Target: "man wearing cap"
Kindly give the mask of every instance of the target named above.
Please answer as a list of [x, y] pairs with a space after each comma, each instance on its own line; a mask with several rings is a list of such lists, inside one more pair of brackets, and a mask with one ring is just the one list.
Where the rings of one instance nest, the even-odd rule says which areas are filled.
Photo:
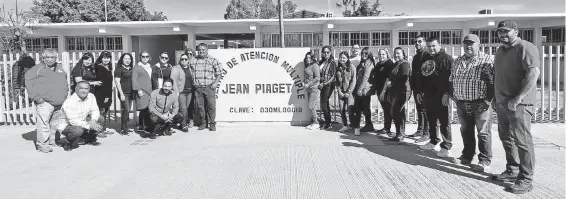
[[449, 96], [456, 102], [458, 118], [461, 125], [460, 129], [463, 141], [464, 147], [462, 154], [459, 158], [461, 163], [465, 165], [470, 165], [476, 150], [475, 128], [477, 128], [478, 132], [479, 163], [471, 167], [474, 171], [485, 172], [491, 163], [492, 154], [491, 149], [491, 111], [489, 107], [494, 96], [493, 59], [490, 55], [480, 52], [479, 47], [480, 41], [478, 36], [474, 34], [470, 34], [464, 37], [463, 43], [463, 47], [465, 54], [457, 58], [454, 63], [449, 79], [450, 85]]
[[503, 21], [499, 23], [497, 32], [502, 44], [496, 51], [494, 67], [495, 69], [495, 99], [492, 105], [496, 111], [498, 119], [498, 126], [499, 136], [502, 142], [506, 155], [506, 170], [500, 174], [492, 176], [492, 180], [513, 181], [515, 183], [506, 189], [512, 193], [521, 194], [531, 191], [533, 187], [532, 181], [534, 172], [535, 158], [532, 136], [530, 131], [531, 119], [536, 101], [536, 86], [537, 80], [540, 74], [540, 60], [538, 51], [536, 46], [518, 37], [518, 31], [517, 24], [513, 21]]

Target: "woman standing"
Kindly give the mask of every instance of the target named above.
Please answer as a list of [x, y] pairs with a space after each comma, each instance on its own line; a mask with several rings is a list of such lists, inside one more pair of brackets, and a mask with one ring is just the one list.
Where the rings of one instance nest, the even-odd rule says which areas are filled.
[[305, 86], [307, 92], [308, 106], [310, 111], [312, 115], [311, 120], [312, 118], [312, 123], [306, 127], [310, 130], [315, 129], [318, 124], [317, 114], [317, 110], [316, 106], [319, 100], [320, 92], [318, 88], [320, 81], [320, 70], [319, 66], [313, 57], [313, 52], [307, 52], [304, 58], [303, 62], [305, 66], [305, 83], [304, 88]]
[[[383, 110], [384, 120], [384, 128], [378, 131], [377, 134], [390, 134], [391, 125], [392, 121], [392, 116], [390, 111], [391, 109], [391, 104], [386, 100], [381, 100], [379, 97], [383, 90], [387, 79], [389, 77], [394, 65], [393, 61], [392, 61], [388, 51], [384, 49], [380, 49], [378, 52], [378, 64], [377, 62], [373, 71], [375, 71], [373, 75], [374, 79], [375, 88], [377, 89], [376, 93], [378, 97], [381, 106]], [[387, 93], [384, 94], [387, 95]]]
[[132, 79], [133, 59], [132, 55], [128, 53], [124, 53], [117, 62], [117, 66], [114, 72], [114, 79], [116, 87], [118, 91], [119, 100], [121, 101], [121, 127], [120, 134], [124, 135], [128, 135], [129, 133], [127, 126], [128, 120], [129, 122], [129, 117], [131, 102], [133, 98], [132, 93]]
[[95, 92], [94, 94], [96, 98], [97, 104], [100, 110], [100, 115], [104, 117], [103, 124], [103, 130], [104, 134], [114, 134], [111, 132], [106, 130], [108, 122], [108, 116], [110, 106], [112, 103], [112, 97], [114, 88], [113, 82], [114, 80], [112, 70], [113, 70], [111, 61], [112, 57], [111, 53], [107, 51], [103, 51], [97, 59], [95, 63], [95, 67], [96, 80], [101, 82], [100, 86], [95, 87]]
[[353, 91], [355, 86], [356, 76], [356, 70], [355, 66], [351, 64], [348, 52], [344, 51], [339, 54], [339, 61], [336, 75], [338, 84], [337, 86], [337, 90], [340, 101], [341, 115], [343, 126], [339, 131], [344, 132], [352, 129], [348, 124], [348, 119], [352, 124], [354, 114], [353, 111], [354, 102]]
[[320, 83], [317, 87], [321, 90], [320, 97], [320, 104], [324, 117], [324, 124], [320, 129], [327, 130], [331, 128], [331, 119], [330, 106], [329, 101], [331, 96], [334, 89], [334, 81], [336, 73], [336, 63], [332, 54], [331, 46], [324, 46], [322, 49], [322, 58], [319, 62], [321, 75], [320, 76]]
[[[371, 95], [375, 92], [375, 88], [373, 86], [373, 82], [369, 81], [370, 80], [371, 72], [374, 67], [374, 62], [373, 55], [369, 51], [369, 47], [364, 47], [361, 54], [361, 63], [357, 70], [356, 74], [356, 84], [354, 90], [354, 120], [352, 126], [354, 130], [355, 135], [360, 135], [360, 132], [369, 132], [374, 130], [373, 124], [371, 120]], [[360, 130], [361, 116], [362, 112], [365, 117], [365, 126]]]
[[138, 124], [141, 137], [146, 137], [153, 129], [150, 119], [150, 115], [148, 106], [150, 99], [150, 95], [152, 91], [158, 88], [158, 71], [148, 63], [151, 59], [150, 55], [147, 51], [143, 51], [140, 53], [141, 59], [140, 57], [141, 62], [139, 62], [137, 66], [135, 66], [132, 72], [132, 85], [133, 93], [135, 93], [136, 107], [137, 110], [140, 111]]
[[405, 53], [403, 49], [397, 46], [394, 51], [395, 65], [380, 96], [380, 100], [387, 100], [391, 105], [390, 111], [392, 116], [396, 127], [396, 136], [389, 139], [391, 141], [403, 141], [405, 137], [405, 121], [406, 123], [405, 106], [406, 102], [409, 100], [411, 93], [410, 83], [409, 80], [411, 72], [411, 68], [409, 63], [407, 62]]
[[173, 90], [179, 93], [179, 111], [184, 117], [180, 125], [182, 132], [188, 132], [190, 127], [193, 127], [188, 124], [194, 124], [192, 120], [193, 118], [193, 112], [189, 111], [189, 107], [192, 101], [193, 97], [193, 78], [191, 70], [189, 66], [189, 59], [192, 57], [187, 53], [180, 55], [179, 64], [172, 68], [170, 77], [173, 81]]
[[71, 75], [72, 84], [71, 87], [73, 94], [76, 86], [76, 82], [85, 81], [87, 81], [91, 86], [90, 88], [90, 92], [94, 94], [95, 90], [94, 86], [99, 86], [103, 83], [100, 81], [96, 80], [96, 77], [94, 61], [94, 57], [92, 53], [85, 53], [74, 67], [72, 70]]

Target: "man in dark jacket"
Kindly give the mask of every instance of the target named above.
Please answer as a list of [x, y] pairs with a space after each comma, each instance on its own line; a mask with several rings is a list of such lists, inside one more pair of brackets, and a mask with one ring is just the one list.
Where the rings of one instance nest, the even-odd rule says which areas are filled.
[[417, 96], [421, 93], [420, 88], [420, 84], [416, 84], [419, 82], [422, 75], [421, 67], [424, 62], [430, 55], [426, 48], [426, 38], [420, 35], [418, 35], [415, 40], [415, 47], [417, 50], [417, 54], [413, 57], [412, 62], [412, 72], [410, 81], [410, 85], [413, 91], [413, 95], [416, 103], [415, 104], [418, 116], [418, 127], [417, 132], [412, 135], [407, 136], [410, 137], [421, 137], [414, 142], [418, 142], [417, 143], [429, 141], [429, 129], [427, 117], [425, 108], [422, 99], [418, 99]]
[[421, 94], [416, 97], [423, 99], [426, 109], [426, 113], [428, 118], [429, 128], [430, 142], [420, 147], [421, 149], [428, 150], [437, 150], [437, 145], [440, 141], [437, 134], [437, 122], [440, 121], [440, 130], [443, 141], [440, 145], [440, 150], [436, 156], [449, 158], [453, 157], [450, 151], [452, 146], [451, 139], [451, 127], [449, 121], [449, 101], [450, 103], [449, 92], [450, 84], [449, 79], [453, 62], [453, 58], [444, 51], [438, 38], [434, 37], [427, 39], [427, 45], [430, 50], [430, 56], [421, 66], [422, 75], [419, 82]]

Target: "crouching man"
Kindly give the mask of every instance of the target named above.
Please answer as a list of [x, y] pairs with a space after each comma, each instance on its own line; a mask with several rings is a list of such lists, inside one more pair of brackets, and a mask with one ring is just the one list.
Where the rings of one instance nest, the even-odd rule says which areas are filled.
[[156, 139], [158, 135], [165, 135], [170, 136], [173, 132], [171, 128], [172, 124], [179, 124], [183, 120], [183, 116], [179, 112], [179, 108], [178, 93], [172, 90], [173, 86], [173, 79], [164, 79], [163, 84], [161, 89], [154, 90], [151, 94], [150, 99], [149, 106], [149, 110], [151, 114], [150, 119], [155, 128], [149, 135], [150, 139]]
[[79, 144], [88, 144], [96, 146], [100, 145], [96, 138], [103, 128], [100, 121], [104, 119], [100, 114], [96, 99], [94, 95], [90, 93], [90, 87], [89, 83], [85, 81], [77, 82], [76, 92], [66, 99], [62, 106], [62, 110], [64, 119], [61, 119], [57, 129], [64, 135], [67, 137], [61, 139], [59, 142], [63, 147], [65, 151], [70, 151], [73, 149], [78, 148]]

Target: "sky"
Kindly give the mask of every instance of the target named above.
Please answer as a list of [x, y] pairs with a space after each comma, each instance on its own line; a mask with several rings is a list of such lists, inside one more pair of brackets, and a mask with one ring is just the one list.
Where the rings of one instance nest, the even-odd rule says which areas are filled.
[[[403, 0], [401, 4], [399, 0], [380, 0], [382, 11], [386, 13], [406, 13], [414, 16], [443, 15], [477, 14], [480, 9], [492, 8], [495, 14], [509, 14], [546, 13], [565, 13], [565, 0], [501, 0], [497, 1], [491, 0], [474, 0], [470, 1], [456, 0]], [[151, 11], [162, 11], [169, 20], [222, 20], [226, 7], [231, 0], [208, 0], [204, 1], [198, 0], [145, 0], [146, 8]], [[315, 12], [326, 13], [330, 8], [335, 16], [340, 16], [343, 9], [335, 6], [337, 2], [343, 2], [340, 0], [293, 0], [297, 5], [297, 10], [303, 9]], [[33, 4], [33, 0], [18, 0], [18, 9], [29, 9]], [[0, 0], [0, 4], [3, 4], [7, 10], [15, 8], [16, 4], [16, 0]]]

